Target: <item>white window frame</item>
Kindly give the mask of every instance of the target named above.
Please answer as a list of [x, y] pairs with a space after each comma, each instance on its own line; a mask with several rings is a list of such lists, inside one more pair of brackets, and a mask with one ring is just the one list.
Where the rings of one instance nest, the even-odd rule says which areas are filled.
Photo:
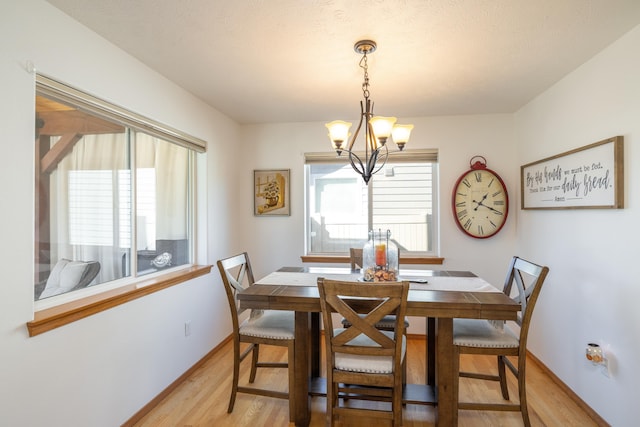
[[[417, 149], [391, 153], [386, 162], [390, 164], [407, 163], [430, 163], [434, 164], [432, 187], [433, 193], [431, 227], [432, 249], [428, 251], [413, 251], [406, 253], [411, 256], [438, 257], [440, 252], [439, 225], [439, 195], [438, 172], [438, 151], [434, 149]], [[344, 153], [339, 157], [331, 152], [305, 153], [305, 207], [304, 238], [305, 256], [327, 256], [344, 255], [344, 253], [311, 252], [310, 223], [310, 200], [309, 187], [311, 178], [309, 165], [316, 163], [326, 164], [337, 163], [345, 165], [349, 164], [348, 155]], [[369, 184], [368, 189], [367, 207], [368, 227], [372, 225], [373, 209], [373, 187]], [[361, 181], [360, 175], [353, 171], [354, 177]], [[381, 170], [377, 174], [383, 174], [385, 170]]]
[[[189, 228], [187, 232], [190, 244], [189, 249], [190, 259], [193, 263], [197, 258], [196, 248], [198, 247], [196, 227], [197, 162], [196, 153], [205, 153], [207, 148], [206, 141], [197, 138], [94, 96], [40, 73], [36, 73], [36, 94], [71, 105], [86, 112], [120, 124], [135, 131], [140, 131], [191, 150], [189, 158], [190, 168], [188, 179], [192, 184], [189, 188], [189, 196], [190, 204], [188, 216]], [[141, 277], [134, 274], [137, 270], [136, 257], [131, 257], [131, 275], [126, 277], [83, 289], [54, 296], [34, 302], [34, 311], [39, 311], [90, 296], [102, 293], [140, 281]], [[167, 274], [193, 264], [189, 264], [143, 276], [145, 280]], [[132, 229], [132, 240], [137, 236], [135, 220]], [[134, 203], [131, 211], [134, 219], [136, 207]], [[135, 167], [131, 178], [135, 180]], [[135, 184], [132, 190], [135, 201]], [[135, 165], [135, 156], [131, 160]]]

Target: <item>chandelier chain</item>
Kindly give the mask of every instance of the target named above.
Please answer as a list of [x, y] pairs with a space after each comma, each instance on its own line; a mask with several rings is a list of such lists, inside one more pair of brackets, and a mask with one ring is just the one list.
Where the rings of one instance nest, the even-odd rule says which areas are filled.
[[367, 100], [368, 99], [370, 94], [369, 89], [368, 63], [366, 50], [365, 51], [359, 65], [364, 71], [364, 79], [362, 85], [363, 97], [364, 95], [365, 100]]

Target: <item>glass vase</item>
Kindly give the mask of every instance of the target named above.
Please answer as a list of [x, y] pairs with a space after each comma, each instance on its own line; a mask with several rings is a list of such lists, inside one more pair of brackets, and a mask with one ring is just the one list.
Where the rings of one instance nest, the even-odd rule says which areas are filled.
[[391, 233], [389, 229], [384, 232], [380, 229], [376, 231], [372, 230], [369, 233], [369, 240], [363, 248], [363, 280], [370, 282], [386, 282], [398, 280], [399, 262], [398, 249], [396, 245], [391, 239]]

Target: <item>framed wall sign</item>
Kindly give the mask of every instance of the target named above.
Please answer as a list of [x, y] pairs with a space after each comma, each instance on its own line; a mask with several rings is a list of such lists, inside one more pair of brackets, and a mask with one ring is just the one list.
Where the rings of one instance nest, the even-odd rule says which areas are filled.
[[290, 202], [289, 197], [290, 175], [290, 170], [254, 170], [254, 216], [286, 216], [290, 215]]
[[606, 208], [619, 209], [624, 207], [623, 136], [618, 136], [521, 166], [521, 209], [599, 209]]

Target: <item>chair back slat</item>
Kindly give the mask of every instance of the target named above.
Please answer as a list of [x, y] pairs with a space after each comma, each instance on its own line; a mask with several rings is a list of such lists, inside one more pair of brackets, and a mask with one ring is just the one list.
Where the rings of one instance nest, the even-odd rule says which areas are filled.
[[358, 268], [363, 268], [363, 249], [361, 248], [350, 248], [350, 265], [352, 270], [354, 270]]
[[250, 286], [255, 282], [247, 252], [217, 261], [218, 268], [222, 279], [232, 312], [232, 316], [236, 323], [239, 315], [246, 311], [240, 308], [239, 302], [237, 298], [238, 294]]
[[520, 304], [521, 308], [516, 322], [521, 328], [520, 335], [521, 345], [525, 345], [528, 332], [528, 328], [538, 296], [549, 270], [548, 267], [538, 265], [518, 257], [513, 257], [508, 272], [503, 290], [506, 295], [511, 297], [516, 302]]
[[365, 317], [361, 317], [354, 309], [342, 300], [339, 296], [333, 295], [327, 295], [327, 302], [333, 310], [341, 314], [353, 325], [357, 327], [353, 329], [348, 329], [334, 339], [333, 346], [340, 346], [344, 345], [362, 333], [366, 334], [370, 338], [384, 348], [391, 348], [395, 345], [394, 341], [375, 327], [376, 323], [380, 321], [385, 315], [394, 313], [401, 302], [395, 298], [391, 298], [384, 300]]

